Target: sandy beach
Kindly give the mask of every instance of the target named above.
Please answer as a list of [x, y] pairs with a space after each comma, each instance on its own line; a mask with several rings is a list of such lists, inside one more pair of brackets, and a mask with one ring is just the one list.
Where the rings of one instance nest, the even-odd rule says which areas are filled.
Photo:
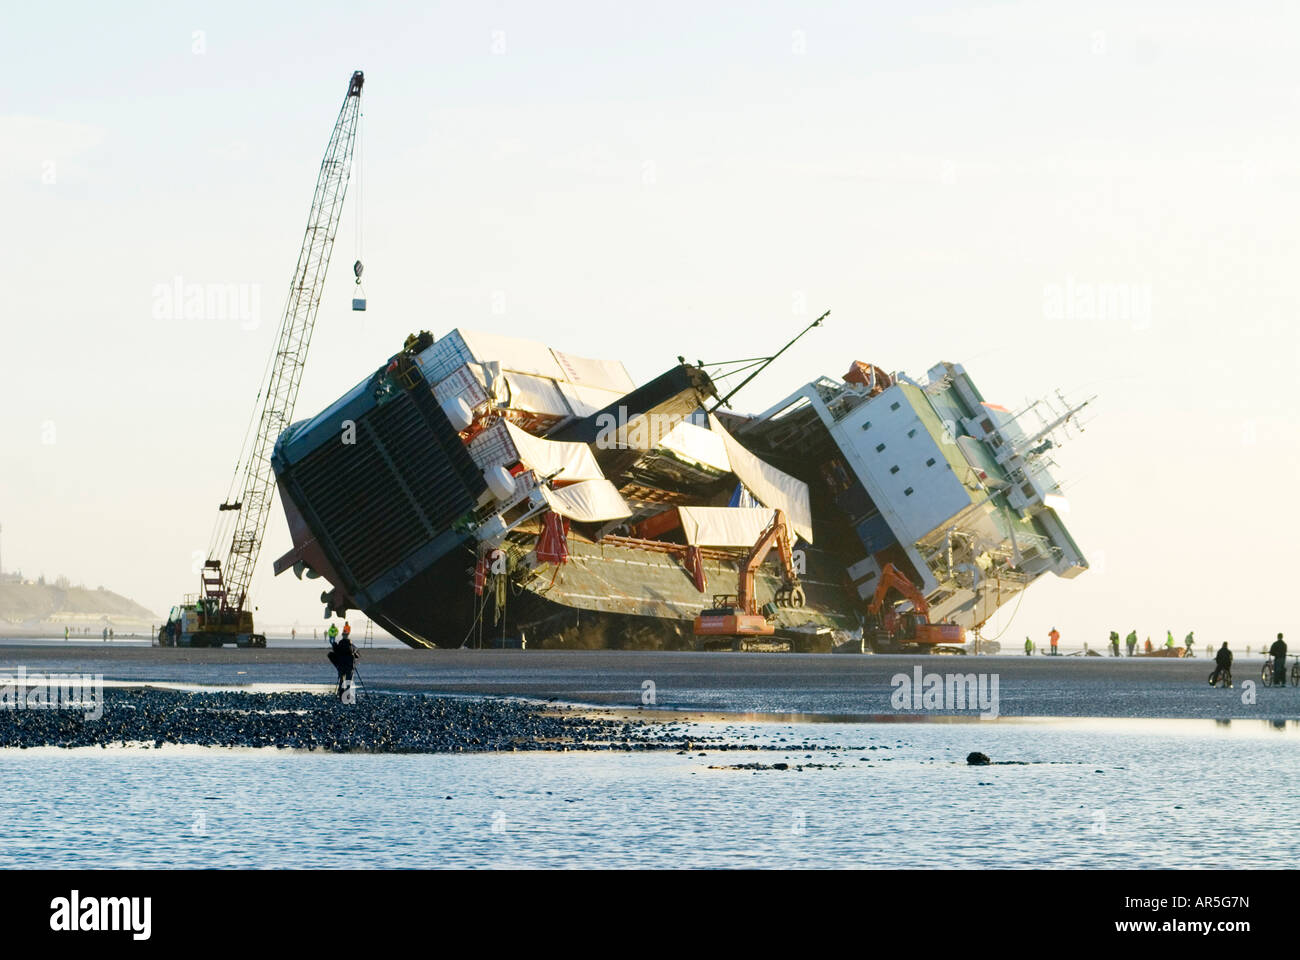
[[[953, 713], [961, 710], [899, 708], [893, 700], [900, 676], [967, 674], [996, 678], [1001, 717], [1240, 718], [1283, 720], [1300, 717], [1300, 687], [1266, 688], [1259, 682], [1260, 658], [1240, 658], [1234, 671], [1235, 689], [1210, 688], [1206, 681], [1213, 664], [1205, 659], [1014, 656], [958, 657], [792, 655], [788, 654], [482, 650], [428, 651], [377, 648], [361, 651], [361, 690], [505, 696], [630, 708], [868, 720], [897, 714]], [[24, 666], [28, 672], [70, 672], [102, 676], [106, 682], [153, 682], [235, 687], [254, 685], [330, 684], [335, 677], [322, 648], [214, 649], [164, 649], [141, 646], [47, 644], [0, 645], [0, 676]]]

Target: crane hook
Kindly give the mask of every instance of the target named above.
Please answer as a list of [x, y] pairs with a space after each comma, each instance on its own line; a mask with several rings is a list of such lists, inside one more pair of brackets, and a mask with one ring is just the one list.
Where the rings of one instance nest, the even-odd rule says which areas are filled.
[[357, 294], [352, 301], [352, 309], [355, 311], [365, 311], [366, 307], [365, 293], [362, 287], [362, 275], [364, 268], [362, 263], [359, 259], [355, 261], [353, 269], [356, 280]]

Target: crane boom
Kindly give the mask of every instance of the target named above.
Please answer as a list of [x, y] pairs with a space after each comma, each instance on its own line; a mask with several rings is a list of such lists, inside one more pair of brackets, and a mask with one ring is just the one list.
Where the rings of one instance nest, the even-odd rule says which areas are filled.
[[236, 622], [245, 608], [276, 487], [270, 459], [274, 444], [291, 419], [340, 219], [350, 174], [364, 75], [358, 70], [352, 76], [319, 170], [308, 221], [277, 337], [275, 351], [259, 396], [261, 404], [251, 446], [244, 464], [239, 496], [219, 509], [238, 512], [224, 564], [209, 556], [202, 575], [202, 596], [214, 613], [233, 614]]

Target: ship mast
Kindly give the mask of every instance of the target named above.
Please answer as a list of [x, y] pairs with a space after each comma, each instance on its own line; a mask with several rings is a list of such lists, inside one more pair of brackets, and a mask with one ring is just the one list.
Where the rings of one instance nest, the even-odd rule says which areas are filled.
[[774, 354], [770, 356], [730, 362], [745, 365], [729, 372], [733, 374], [737, 373], [751, 365], [758, 364], [757, 368], [738, 385], [717, 401], [710, 412], [715, 412], [723, 406], [730, 406], [729, 401], [735, 395], [808, 332], [821, 324], [831, 311], [827, 310], [799, 333]]

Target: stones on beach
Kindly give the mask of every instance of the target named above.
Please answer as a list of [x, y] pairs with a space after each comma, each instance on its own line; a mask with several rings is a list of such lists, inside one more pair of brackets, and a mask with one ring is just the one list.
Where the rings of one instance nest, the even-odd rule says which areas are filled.
[[[511, 751], [673, 751], [685, 756], [710, 750], [759, 750], [771, 749], [734, 733], [700, 733], [692, 724], [609, 717], [582, 710], [487, 697], [479, 700], [423, 694], [371, 694], [345, 706], [332, 695], [302, 692], [190, 691], [124, 687], [105, 690], [102, 716], [94, 720], [75, 710], [0, 710], [0, 748], [121, 746], [161, 748], [182, 745], [233, 748], [274, 748], [333, 753], [473, 753]], [[825, 749], [805, 742], [798, 749], [816, 751]]]
[[965, 761], [969, 765], [987, 765], [991, 762], [989, 757], [981, 752], [975, 751], [968, 754]]
[[768, 764], [753, 762], [729, 765], [710, 765], [708, 769], [717, 770], [751, 771], [755, 773], [762, 771], [788, 771], [801, 772], [808, 770], [841, 769], [846, 765], [842, 763], [832, 763], [828, 764], [816, 763], [798, 764], [792, 767], [788, 764], [783, 762]]

